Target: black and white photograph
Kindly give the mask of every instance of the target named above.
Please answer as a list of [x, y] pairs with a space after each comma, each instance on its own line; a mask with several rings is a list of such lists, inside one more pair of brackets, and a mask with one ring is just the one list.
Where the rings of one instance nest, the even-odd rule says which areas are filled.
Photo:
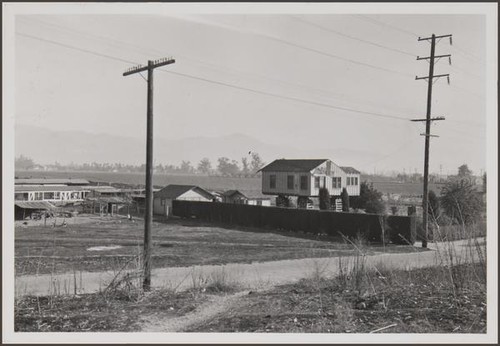
[[498, 23], [496, 2], [458, 3], [26, 3], [3, 2], [2, 215], [2, 342], [7, 343], [180, 343], [497, 343], [498, 287], [497, 253], [498, 235]]

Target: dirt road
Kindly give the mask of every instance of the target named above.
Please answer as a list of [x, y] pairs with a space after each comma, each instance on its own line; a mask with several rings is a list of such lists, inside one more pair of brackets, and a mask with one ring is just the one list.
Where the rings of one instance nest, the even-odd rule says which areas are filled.
[[[295, 282], [319, 271], [326, 277], [335, 276], [339, 270], [339, 257], [329, 257], [325, 258], [286, 260], [245, 264], [211, 265], [153, 269], [152, 274], [152, 285], [157, 288], [164, 287], [179, 290], [184, 290], [213, 275], [218, 276], [223, 275], [225, 280], [238, 282], [242, 289], [260, 289], [280, 284]], [[99, 272], [93, 273], [78, 272], [69, 274], [53, 275], [34, 275], [17, 277], [15, 281], [15, 295], [36, 295], [59, 294], [88, 293], [96, 292], [105, 288], [116, 276], [116, 272]], [[406, 269], [417, 268], [448, 263], [450, 257], [446, 255], [451, 251], [454, 255], [454, 263], [468, 261], [478, 261], [477, 255], [465, 241], [457, 241], [449, 243], [429, 243], [431, 251], [410, 253], [388, 254], [381, 254], [366, 256], [368, 266], [383, 266], [387, 268], [401, 268]], [[344, 257], [341, 262], [349, 264], [348, 258]], [[484, 244], [485, 239], [477, 239]]]

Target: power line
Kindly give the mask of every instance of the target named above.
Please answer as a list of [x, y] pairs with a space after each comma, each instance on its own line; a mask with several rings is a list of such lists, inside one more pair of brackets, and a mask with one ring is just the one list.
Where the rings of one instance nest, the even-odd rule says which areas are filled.
[[402, 145], [398, 147], [398, 149], [373, 161], [368, 162], [357, 166], [362, 167], [379, 162], [398, 153], [407, 147], [418, 139], [420, 138], [416, 137], [408, 141]]
[[131, 64], [137, 64], [136, 62], [120, 58], [89, 50], [65, 44], [60, 42], [42, 38], [34, 36], [27, 34], [16, 32], [16, 34], [25, 37], [45, 42], [53, 44], [85, 53], [110, 59]]
[[213, 80], [206, 78], [198, 77], [178, 72], [169, 71], [165, 71], [160, 69], [159, 71], [177, 75], [202, 81], [232, 88], [246, 91], [268, 96], [270, 96], [299, 102], [328, 108], [347, 111], [362, 114], [375, 116], [383, 118], [393, 119], [406, 121], [410, 120], [407, 118], [384, 114], [372, 112], [358, 110], [345, 107], [336, 106], [328, 104], [306, 100], [298, 98], [276, 94], [258, 90], [218, 81]]
[[[363, 15], [352, 15], [358, 18], [372, 23], [380, 26], [390, 28], [414, 37], [420, 37], [416, 33], [388, 23]], [[462, 48], [454, 42], [452, 46], [458, 54], [473, 62], [484, 64], [485, 62], [475, 55]]]
[[[92, 39], [106, 42], [107, 45], [111, 42], [112, 45], [119, 46], [127, 46], [127, 49], [131, 49], [140, 54], [144, 56], [144, 50], [145, 48], [112, 38], [108, 36], [104, 36], [82, 31], [71, 28], [64, 26], [35, 19], [31, 18], [29, 20], [24, 17], [20, 17], [20, 20], [27, 23], [34, 22], [37, 24], [41, 24], [62, 31], [69, 33], [76, 34]], [[170, 56], [172, 54], [164, 54], [167, 52], [160, 52], [159, 50], [155, 50], [157, 54]]]
[[[374, 65], [359, 61], [343, 57], [316, 49], [308, 47], [292, 42], [273, 36], [258, 32], [252, 31], [244, 30], [226, 25], [224, 25], [223, 28], [237, 31], [243, 33], [258, 36], [297, 48], [339, 60], [350, 63], [382, 71], [400, 75], [413, 77], [413, 75], [379, 66]], [[208, 22], [203, 22], [204, 24], [208, 25], [217, 26], [221, 26], [216, 24]]]
[[[168, 71], [160, 69], [158, 71], [181, 76], [187, 78], [194, 79], [210, 83], [250, 92], [263, 95], [309, 104], [323, 107], [351, 112], [359, 114], [375, 116], [376, 117], [408, 121], [408, 118], [379, 113], [364, 111], [317, 102], [307, 100], [293, 97], [276, 94], [249, 88], [201, 77], [191, 75], [179, 72]], [[118, 61], [133, 64], [138, 64], [137, 62], [119, 58], [72, 46], [55, 41], [44, 39], [30, 35], [20, 33], [16, 33], [22, 36], [58, 45], [69, 49], [73, 49], [82, 52]]]
[[452, 88], [462, 92], [465, 93], [475, 96], [476, 98], [483, 99], [484, 101], [484, 96], [466, 89], [452, 84], [452, 85], [449, 86], [452, 87]]
[[414, 57], [417, 55], [415, 54], [409, 53], [405, 51], [395, 48], [390, 47], [377, 43], [367, 40], [352, 36], [326, 27], [303, 19], [302, 18], [293, 16], [293, 18], [294, 18], [299, 21], [318, 28], [323, 30], [329, 32], [348, 38], [354, 40], [367, 44], [381, 48], [391, 51], [409, 56]]
[[[232, 68], [222, 67], [216, 64], [206, 62], [198, 59], [194, 59], [185, 55], [175, 54], [188, 60], [217, 69], [224, 69], [224, 73], [231, 69], [233, 73], [244, 74], [281, 83], [308, 90], [312, 90], [313, 92], [326, 94], [329, 97], [336, 95], [333, 97], [346, 97], [361, 103], [370, 104], [389, 109], [393, 109], [399, 113], [401, 110], [374, 102], [370, 102], [362, 99], [343, 94], [335, 93], [331, 91], [315, 88], [298, 83], [295, 83], [279, 79], [269, 77], [254, 73], [250, 73]], [[142, 55], [146, 55], [145, 51], [155, 52], [156, 54], [165, 55], [165, 52], [155, 49], [143, 47], [104, 36], [84, 32], [59, 25], [38, 20], [29, 19], [32, 21], [68, 32], [74, 33], [93, 38], [101, 41], [112, 42], [116, 45], [116, 44], [131, 48], [135, 51]], [[480, 99], [484, 99], [484, 97], [478, 94], [455, 85], [451, 85], [452, 88], [462, 92], [468, 93]], [[479, 77], [462, 70], [452, 64], [452, 68], [462, 71], [477, 78]], [[45, 40], [49, 42], [67, 47], [68, 46], [56, 41]], [[310, 23], [297, 17], [293, 17], [298, 20], [306, 23]], [[408, 55], [414, 56], [413, 54], [404, 52]], [[33, 38], [35, 37], [23, 34], [21, 34]], [[95, 56], [99, 54], [94, 52]], [[87, 51], [82, 49], [82, 51], [88, 52]], [[132, 62], [131, 63], [136, 64], [136, 62]], [[405, 110], [407, 113], [409, 110]]]
[[[207, 66], [226, 72], [233, 71], [232, 73], [244, 74], [280, 83], [289, 85], [307, 90], [312, 90], [313, 92], [325, 94], [330, 98], [333, 94], [337, 98], [341, 97], [344, 98], [349, 98], [358, 102], [375, 105], [400, 112], [401, 110], [375, 102], [371, 102], [366, 100], [343, 94], [341, 94], [326, 90], [312, 87], [279, 79], [261, 75], [256, 73], [251, 73], [232, 68], [226, 66], [222, 67], [219, 65], [192, 58], [181, 54], [176, 54], [176, 56]], [[129, 47], [140, 54], [145, 55], [145, 51], [154, 52], [161, 55], [165, 55], [165, 52], [155, 49], [143, 47], [104, 36], [76, 30], [63, 26], [38, 20], [33, 20], [37, 23], [59, 29], [67, 32], [74, 33], [102, 41], [112, 42], [119, 45]], [[407, 53], [409, 55], [414, 56], [413, 54]], [[407, 113], [410, 110], [406, 109]]]
[[294, 47], [332, 58], [346, 62], [378, 70], [395, 74], [406, 76], [413, 76], [413, 75], [406, 73], [386, 68], [366, 63], [346, 58], [319, 50], [313, 48], [307, 47], [285, 40], [275, 37], [258, 33], [254, 33], [256, 34], [281, 43]]
[[391, 28], [398, 31], [417, 38], [420, 37], [416, 34], [406, 29], [402, 29], [402, 28], [384, 22], [367, 16], [365, 15], [352, 15], [356, 17], [380, 26]]
[[472, 62], [484, 65], [485, 62], [475, 55], [463, 49], [456, 45], [456, 42], [453, 46], [453, 47], [459, 55], [460, 55]]

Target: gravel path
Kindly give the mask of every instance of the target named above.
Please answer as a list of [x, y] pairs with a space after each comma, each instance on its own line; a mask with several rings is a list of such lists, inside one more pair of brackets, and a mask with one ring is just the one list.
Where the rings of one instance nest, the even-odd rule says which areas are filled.
[[[198, 280], [223, 273], [226, 280], [238, 282], [243, 289], [255, 290], [273, 286], [279, 284], [290, 283], [312, 275], [319, 271], [326, 277], [335, 276], [339, 269], [339, 257], [330, 257], [326, 258], [286, 260], [245, 264], [209, 265], [185, 267], [160, 268], [152, 270], [152, 287], [165, 287], [178, 290], [190, 289]], [[75, 293], [75, 284], [77, 293], [91, 293], [104, 289], [115, 276], [115, 272], [100, 272], [94, 273], [79, 272], [75, 274], [71, 273], [55, 275], [40, 275], [18, 276], [15, 281], [15, 295], [25, 295], [70, 294]], [[449, 252], [448, 247], [452, 250], [456, 261], [477, 261], [477, 257], [472, 258], [470, 248], [464, 241], [457, 241], [445, 244], [428, 243], [431, 251], [410, 253], [386, 254], [381, 254], [366, 256], [367, 265], [406, 269], [417, 268], [448, 263], [449, 260], [445, 254]], [[344, 257], [341, 262], [349, 264], [348, 258]], [[484, 243], [484, 238], [478, 240]]]

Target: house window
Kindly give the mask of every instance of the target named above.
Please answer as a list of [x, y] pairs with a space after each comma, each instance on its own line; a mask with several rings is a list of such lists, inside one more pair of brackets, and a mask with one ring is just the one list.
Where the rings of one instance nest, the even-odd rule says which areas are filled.
[[315, 188], [319, 188], [320, 182], [320, 177], [315, 177]]
[[347, 186], [350, 186], [351, 184], [351, 177], [347, 177]]
[[35, 192], [34, 195], [34, 200], [43, 200], [43, 192]]
[[287, 178], [287, 187], [289, 190], [293, 190], [294, 188], [294, 176], [292, 175], [288, 175]]
[[53, 198], [58, 200], [61, 199], [61, 195], [60, 197], [61, 193], [59, 192], [54, 192], [54, 194]]
[[335, 188], [340, 188], [341, 186], [341, 177], [333, 177], [332, 180], [332, 187]]
[[354, 179], [354, 185], [356, 185], [357, 187], [358, 183], [358, 179], [356, 176]]
[[276, 175], [270, 175], [270, 187], [271, 189], [275, 189], [276, 187]]
[[300, 179], [300, 189], [303, 190], [307, 190], [308, 188], [308, 176], [301, 176]]

